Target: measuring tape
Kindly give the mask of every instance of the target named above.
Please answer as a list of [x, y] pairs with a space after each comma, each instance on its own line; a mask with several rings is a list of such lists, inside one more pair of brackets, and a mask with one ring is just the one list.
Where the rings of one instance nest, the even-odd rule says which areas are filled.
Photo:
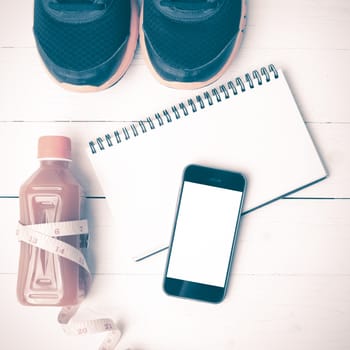
[[58, 237], [75, 235], [86, 234], [88, 233], [88, 227], [87, 220], [79, 220], [75, 221], [69, 221], [53, 223], [48, 223], [33, 225], [26, 225], [18, 224], [17, 232], [17, 236], [19, 240], [41, 249], [60, 256], [70, 260], [81, 266], [90, 274], [90, 272], [85, 258], [80, 250], [60, 240], [56, 239]]
[[[17, 239], [21, 241], [48, 252], [70, 260], [82, 267], [86, 271], [87, 285], [91, 283], [91, 274], [89, 270], [88, 265], [84, 256], [80, 250], [56, 238], [67, 236], [88, 234], [88, 224], [87, 220], [70, 221], [46, 223], [31, 225], [23, 225], [19, 223], [17, 229]], [[76, 305], [63, 307], [58, 316], [58, 321], [61, 325], [65, 333], [69, 335], [83, 335], [101, 332], [109, 332], [98, 350], [114, 350], [120, 340], [122, 333], [113, 320], [105, 318], [76, 322], [71, 320], [78, 310], [81, 305]]]

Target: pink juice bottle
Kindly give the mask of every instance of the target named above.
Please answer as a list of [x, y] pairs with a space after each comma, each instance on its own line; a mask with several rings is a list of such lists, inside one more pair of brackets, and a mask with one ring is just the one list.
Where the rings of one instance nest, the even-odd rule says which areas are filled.
[[[69, 138], [61, 136], [44, 136], [39, 139], [38, 148], [38, 157], [40, 161], [40, 168], [20, 187], [20, 224], [29, 225], [54, 222], [78, 220], [82, 218], [82, 203], [83, 197], [82, 188], [72, 175], [69, 167], [71, 160], [71, 143]], [[20, 251], [17, 286], [17, 295], [19, 302], [25, 305], [50, 305], [59, 306], [79, 304], [84, 296], [85, 291], [83, 270], [79, 265], [72, 261], [22, 241], [20, 245]], [[72, 235], [57, 238], [77, 248], [86, 247], [86, 235]]]

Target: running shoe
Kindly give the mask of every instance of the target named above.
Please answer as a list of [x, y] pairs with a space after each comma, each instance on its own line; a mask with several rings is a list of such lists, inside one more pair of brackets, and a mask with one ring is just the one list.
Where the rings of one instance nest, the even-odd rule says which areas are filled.
[[246, 23], [246, 0], [144, 0], [140, 18], [140, 45], [145, 59], [154, 75], [165, 85], [177, 88], [199, 88], [209, 84], [219, 78], [228, 67], [236, 54], [241, 42]]
[[53, 77], [66, 88], [81, 91], [95, 91], [105, 89], [113, 85], [123, 76], [132, 60], [138, 39], [139, 16], [137, 0], [34, 0], [34, 33], [38, 51], [46, 67]]

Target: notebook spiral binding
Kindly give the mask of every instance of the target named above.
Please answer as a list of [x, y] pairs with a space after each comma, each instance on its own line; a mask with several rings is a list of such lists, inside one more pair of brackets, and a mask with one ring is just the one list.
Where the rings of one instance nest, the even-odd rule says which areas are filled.
[[176, 120], [187, 116], [191, 113], [195, 113], [199, 110], [206, 108], [238, 94], [244, 92], [248, 89], [253, 89], [256, 85], [261, 85], [269, 82], [273, 79], [278, 79], [278, 72], [274, 65], [270, 64], [267, 68], [263, 67], [259, 70], [255, 70], [251, 73], [246, 73], [243, 79], [238, 77], [209, 91], [205, 91], [202, 95], [198, 95], [194, 98], [189, 98], [188, 100], [172, 106], [168, 109], [164, 109], [161, 113], [155, 113], [153, 117], [149, 117], [144, 121], [140, 121], [132, 123], [128, 126], [96, 138], [96, 140], [90, 140], [89, 145], [92, 153], [94, 154], [107, 148], [128, 140], [139, 135], [162, 126], [166, 123], [170, 123], [175, 119]]

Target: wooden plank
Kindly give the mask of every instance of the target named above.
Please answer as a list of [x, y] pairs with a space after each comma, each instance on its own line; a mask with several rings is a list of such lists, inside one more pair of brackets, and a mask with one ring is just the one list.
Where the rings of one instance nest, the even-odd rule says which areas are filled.
[[[205, 350], [219, 349], [226, 350], [238, 349], [305, 350], [313, 349], [326, 350], [330, 349], [347, 350], [350, 340], [350, 276], [266, 276], [234, 275], [226, 300], [220, 304], [199, 303], [166, 296], [161, 289], [161, 276], [125, 276], [106, 275], [95, 277], [90, 295], [82, 305], [80, 319], [84, 317], [111, 316], [123, 327], [124, 334], [120, 345], [121, 349], [129, 348], [133, 349], [174, 350], [182, 349]], [[16, 300], [14, 287], [16, 282], [14, 275], [0, 275], [0, 285], [12, 287], [1, 289], [1, 311], [0, 322], [2, 329], [2, 344], [6, 344], [9, 349], [27, 349], [30, 341], [30, 347], [40, 350], [49, 349], [96, 349], [102, 339], [101, 335], [78, 337], [66, 336], [55, 320], [59, 309], [43, 307], [37, 308], [19, 306]]]
[[[343, 0], [330, 5], [327, 1], [309, 1], [277, 2], [271, 0], [262, 2], [249, 1], [248, 26], [240, 53], [220, 83], [250, 70], [272, 62], [284, 69], [305, 119], [309, 121], [340, 122], [349, 122], [349, 113], [344, 103], [347, 99], [347, 83], [350, 79], [348, 64], [350, 60], [348, 33], [349, 13], [349, 1]], [[0, 94], [2, 101], [0, 105], [0, 120], [100, 120], [133, 120], [147, 117], [151, 113], [188, 97], [188, 92], [172, 90], [159, 85], [150, 74], [141, 55], [137, 52], [133, 63], [126, 75], [113, 89], [96, 94], [75, 94], [62, 90], [48, 77], [36, 51], [32, 32], [33, 10], [33, 2], [18, 3], [14, 1], [0, 3]]]
[[[233, 269], [233, 274], [258, 275], [329, 275], [333, 274], [350, 275], [350, 264], [348, 256], [350, 221], [349, 215], [350, 207], [350, 200], [301, 200], [285, 199], [259, 209], [243, 217], [241, 227]], [[111, 273], [162, 274], [165, 266], [166, 251], [137, 264], [132, 260], [132, 256], [126, 256], [123, 250], [123, 242], [133, 238], [125, 237], [114, 229], [111, 213], [105, 200], [101, 199], [89, 200], [87, 202], [87, 214], [91, 234], [90, 239], [89, 260], [91, 270], [99, 274]], [[16, 273], [19, 249], [15, 234], [18, 217], [18, 199], [4, 199], [0, 200], [0, 209], [2, 213], [3, 243], [0, 247], [0, 273]], [[149, 242], [149, 246], [145, 250], [153, 247], [162, 242]], [[137, 221], [137, 212], [134, 217]], [[135, 251], [135, 255], [140, 252]]]
[[[263, 3], [256, 1], [249, 2], [248, 26], [240, 53], [229, 70], [218, 83], [224, 82], [245, 72], [272, 62], [284, 69], [305, 119], [309, 121], [344, 121], [349, 122], [349, 113], [343, 102], [347, 100], [347, 83], [350, 78], [350, 73], [347, 68], [350, 57], [347, 30], [349, 19], [349, 4], [346, 0], [338, 1], [336, 5], [329, 5], [327, 1], [320, 2], [299, 0], [289, 3], [269, 1]], [[113, 89], [96, 94], [78, 94], [65, 91], [55, 84], [48, 76], [37, 54], [32, 33], [32, 2], [27, 2], [19, 5], [15, 2], [1, 2], [0, 7], [0, 73], [1, 78], [0, 89], [2, 100], [0, 107], [0, 120], [100, 120], [133, 120], [147, 117], [150, 114], [190, 96], [191, 92], [168, 89], [158, 84], [145, 66], [145, 63], [138, 50], [132, 65], [124, 78]], [[27, 91], [36, 91], [32, 95]]]
[[282, 48], [333, 49], [349, 49], [350, 44], [346, 34], [350, 17], [350, 3], [346, 0], [342, 0], [334, 2], [313, 0], [306, 2], [302, 0], [292, 1], [279, 1], [269, 0], [264, 2], [258, 1], [248, 1], [248, 25], [246, 35], [245, 47], [266, 48]]
[[[145, 119], [150, 115], [211, 88], [207, 87], [197, 91], [177, 90], [164, 87], [153, 78], [140, 55], [138, 54], [124, 77], [113, 88], [97, 93], [76, 93], [64, 90], [49, 77], [34, 48], [20, 48], [18, 49], [0, 49], [0, 94], [1, 98], [0, 111], [0, 119], [8, 121], [19, 120], [29, 121], [64, 120], [112, 120], [116, 121]], [[214, 86], [218, 86], [222, 83], [272, 62], [284, 70], [297, 102], [306, 121], [319, 122], [349, 122], [350, 118], [346, 104], [348, 87], [347, 83], [350, 79], [350, 73], [347, 67], [350, 60], [350, 50], [308, 50], [296, 48], [288, 49], [268, 49], [254, 48], [243, 48], [230, 68]]]
[[11, 121], [16, 120], [24, 121], [51, 120], [82, 120], [117, 121], [146, 119], [149, 115], [184, 99], [194, 94], [184, 90], [178, 90], [167, 88], [159, 84], [153, 77], [142, 61], [135, 60], [121, 81], [112, 88], [98, 93], [80, 93], [68, 91], [61, 88], [47, 73], [35, 49], [21, 49], [0, 50], [0, 73], [2, 77], [0, 85], [0, 93], [2, 100], [0, 107], [1, 120]]
[[[64, 134], [71, 137], [73, 141], [73, 171], [84, 187], [88, 196], [100, 196], [104, 195], [85, 152], [89, 140], [94, 139], [98, 136], [102, 136], [106, 133], [118, 129], [125, 124], [114, 122], [109, 123], [81, 122], [67, 123], [63, 122], [13, 123], [0, 123], [0, 149], [2, 149], [2, 163], [3, 169], [10, 169], [12, 174], [7, 180], [0, 183], [0, 196], [17, 196], [20, 185], [39, 165], [36, 158], [37, 140], [40, 135], [53, 133]], [[350, 169], [350, 159], [344, 155], [344, 150], [350, 149], [350, 124], [343, 124], [308, 124], [309, 129], [330, 174], [329, 178], [314, 186], [302, 192], [298, 192], [295, 196], [338, 198], [350, 198], [350, 187], [348, 177]]]
[[34, 47], [34, 39], [32, 34], [33, 16], [33, 7], [34, 1], [1, 1], [0, 6], [0, 48], [27, 47]]

